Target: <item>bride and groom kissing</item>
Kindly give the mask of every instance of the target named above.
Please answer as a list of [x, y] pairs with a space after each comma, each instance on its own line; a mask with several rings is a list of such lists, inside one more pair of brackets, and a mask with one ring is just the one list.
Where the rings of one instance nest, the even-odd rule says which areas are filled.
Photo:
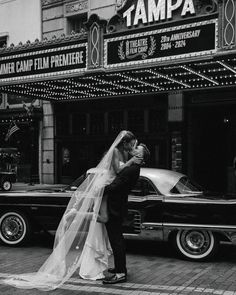
[[[74, 274], [84, 279], [95, 280], [102, 279], [104, 284], [113, 284], [127, 281], [126, 256], [124, 239], [122, 231], [122, 223], [127, 211], [128, 194], [135, 184], [138, 179], [140, 172], [140, 166], [147, 161], [150, 155], [146, 145], [142, 144], [137, 145], [137, 141], [134, 135], [129, 131], [121, 131], [96, 168], [93, 173], [89, 173], [84, 181], [72, 195], [67, 207], [56, 232], [53, 249], [51, 254], [37, 272], [28, 274], [12, 275], [6, 278], [4, 282], [9, 285], [24, 289], [36, 288], [44, 291], [51, 290], [58, 288]], [[113, 253], [114, 263], [114, 268], [108, 268], [108, 258]], [[104, 277], [104, 272], [108, 270], [109, 276]]]

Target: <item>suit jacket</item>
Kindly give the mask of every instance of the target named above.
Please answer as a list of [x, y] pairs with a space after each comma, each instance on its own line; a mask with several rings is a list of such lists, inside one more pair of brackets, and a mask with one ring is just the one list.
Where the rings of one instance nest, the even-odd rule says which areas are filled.
[[128, 208], [127, 207], [128, 195], [132, 188], [133, 188], [139, 177], [140, 171], [140, 165], [134, 164], [132, 165], [127, 167], [120, 171], [120, 172], [116, 177], [111, 184], [107, 185], [104, 190], [104, 194], [107, 194], [108, 196], [107, 202], [108, 206], [108, 210], [109, 218], [118, 218], [123, 219], [124, 217], [127, 213]]

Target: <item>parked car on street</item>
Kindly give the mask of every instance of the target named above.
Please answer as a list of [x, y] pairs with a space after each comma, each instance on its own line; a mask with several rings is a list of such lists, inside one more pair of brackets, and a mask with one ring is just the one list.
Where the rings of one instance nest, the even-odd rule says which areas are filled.
[[[200, 186], [193, 183], [186, 175], [169, 170], [149, 168], [141, 168], [140, 178], [128, 198], [128, 215], [124, 223], [124, 234], [127, 239], [169, 241], [183, 257], [197, 261], [209, 258], [216, 252], [220, 241], [236, 242], [236, 198], [232, 196], [227, 196], [205, 192]], [[56, 229], [73, 192], [86, 176], [82, 174], [71, 186], [61, 189], [40, 189], [23, 192], [10, 192], [0, 194], [0, 240], [6, 245], [17, 246], [29, 241], [32, 232], [43, 230], [50, 231]], [[90, 169], [87, 173], [93, 173], [94, 169]]]
[[11, 172], [5, 171], [0, 171], [0, 185], [2, 190], [5, 191], [10, 191], [12, 187], [12, 183], [15, 183], [16, 181], [16, 172], [12, 171]]
[[16, 182], [17, 174], [17, 164], [19, 157], [19, 153], [17, 149], [18, 148], [5, 147], [7, 148], [0, 148], [0, 188], [5, 191], [10, 191], [12, 187], [12, 183]]

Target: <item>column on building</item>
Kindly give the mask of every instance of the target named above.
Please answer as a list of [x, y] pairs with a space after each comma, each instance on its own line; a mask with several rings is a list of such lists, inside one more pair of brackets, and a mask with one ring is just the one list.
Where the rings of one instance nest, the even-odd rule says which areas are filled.
[[43, 183], [53, 184], [55, 180], [54, 178], [55, 176], [54, 169], [55, 171], [54, 148], [54, 115], [53, 106], [51, 102], [47, 101], [43, 101], [43, 112], [44, 114], [42, 123], [41, 146], [41, 156], [42, 160], [41, 173], [41, 177], [40, 181]]
[[183, 130], [182, 132], [183, 126], [183, 122], [184, 118], [183, 113], [183, 93], [181, 92], [172, 92], [174, 93], [169, 93], [168, 98], [168, 121], [170, 133], [171, 157], [170, 161], [172, 170], [182, 172], [183, 168]]

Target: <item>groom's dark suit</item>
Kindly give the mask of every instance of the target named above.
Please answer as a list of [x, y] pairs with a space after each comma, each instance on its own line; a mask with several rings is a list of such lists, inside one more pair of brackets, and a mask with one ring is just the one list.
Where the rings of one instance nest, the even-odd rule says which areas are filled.
[[122, 230], [122, 224], [124, 217], [127, 213], [128, 207], [127, 209], [128, 195], [138, 179], [140, 172], [140, 165], [133, 164], [125, 168], [118, 174], [111, 184], [105, 187], [104, 194], [108, 195], [107, 201], [108, 207], [109, 220], [106, 224], [108, 235], [113, 252], [114, 258], [115, 269], [117, 273], [126, 273], [126, 257], [124, 240]]

